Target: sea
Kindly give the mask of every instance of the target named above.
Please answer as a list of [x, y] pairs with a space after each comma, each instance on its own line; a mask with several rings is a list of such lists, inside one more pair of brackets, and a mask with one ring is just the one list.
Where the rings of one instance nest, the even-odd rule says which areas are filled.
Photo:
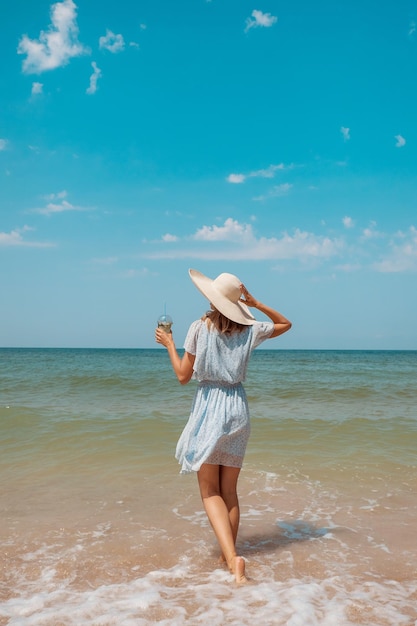
[[245, 558], [248, 584], [239, 586], [221, 563], [215, 538], [203, 511], [195, 474], [181, 476], [174, 455], [176, 443], [188, 418], [196, 383], [178, 385], [164, 348], [148, 349], [0, 349], [0, 625], [21, 626], [209, 626], [417, 626], [417, 351], [376, 351], [256, 350], [252, 357], [245, 386], [250, 406], [252, 432], [239, 482], [241, 513], [238, 552]]

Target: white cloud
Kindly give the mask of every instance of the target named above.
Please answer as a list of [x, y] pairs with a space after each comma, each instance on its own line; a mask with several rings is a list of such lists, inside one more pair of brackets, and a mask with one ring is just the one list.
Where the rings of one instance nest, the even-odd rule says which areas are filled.
[[228, 218], [225, 222], [223, 226], [219, 226], [215, 225], [211, 226], [204, 226], [196, 232], [193, 238], [202, 241], [238, 241], [251, 239], [253, 238], [252, 225], [242, 224], [231, 218]]
[[0, 138], [0, 151], [3, 151], [7, 149], [8, 141], [6, 139]]
[[410, 37], [413, 36], [416, 31], [416, 23], [413, 19], [410, 24], [408, 34]]
[[99, 48], [108, 50], [112, 53], [117, 53], [123, 51], [125, 47], [124, 39], [122, 35], [113, 33], [110, 29], [106, 29], [106, 35], [99, 38]]
[[70, 59], [89, 52], [78, 40], [79, 31], [76, 20], [77, 8], [73, 0], [63, 0], [52, 5], [50, 13], [52, 23], [47, 31], [41, 31], [38, 39], [30, 39], [27, 35], [23, 35], [19, 42], [17, 52], [26, 56], [23, 62], [22, 67], [24, 73], [40, 73], [63, 66], [69, 63]]
[[60, 213], [70, 211], [79, 210], [67, 201], [63, 200], [60, 204], [54, 203], [48, 203], [46, 207], [35, 210], [38, 213], [44, 215], [50, 215], [56, 213]]
[[4, 232], [0, 232], [0, 247], [14, 247], [18, 246], [23, 247], [53, 247], [54, 244], [43, 242], [29, 241], [25, 240], [23, 235], [27, 232], [35, 230], [34, 229], [26, 225], [22, 228], [17, 228], [13, 230], [8, 233]]
[[32, 85], [31, 94], [33, 95], [37, 95], [42, 93], [43, 91], [43, 84], [39, 82], [33, 82]]
[[381, 238], [385, 236], [382, 232], [376, 230], [376, 222], [372, 221], [369, 226], [368, 228], [363, 229], [362, 234], [362, 240], [368, 240]]
[[43, 196], [45, 200], [50, 201], [58, 199], [62, 199], [67, 197], [67, 195], [68, 195], [66, 190], [63, 190], [63, 191], [56, 193], [46, 194], [48, 195]]
[[154, 276], [158, 275], [155, 272], [151, 272], [148, 268], [144, 267], [143, 268], [137, 269], [132, 268], [128, 269], [125, 270], [120, 273], [120, 277], [123, 279], [129, 279], [142, 278], [150, 276]]
[[43, 207], [34, 209], [30, 212], [48, 216], [54, 214], [73, 211], [86, 211], [87, 209], [77, 206], [75, 206], [66, 200], [67, 194], [65, 190], [58, 193], [49, 194], [43, 198], [47, 201], [46, 207]]
[[285, 165], [282, 163], [275, 165], [271, 164], [268, 168], [254, 171], [249, 174], [249, 177], [274, 178], [276, 171], [285, 169]]
[[350, 139], [350, 129], [346, 127], [342, 126], [340, 129], [341, 132], [345, 141], [351, 140]]
[[404, 137], [400, 135], [396, 135], [395, 138], [397, 140], [396, 145], [397, 148], [403, 147], [406, 143], [406, 141]]
[[96, 93], [98, 80], [102, 75], [102, 72], [95, 62], [94, 61], [90, 64], [93, 68], [93, 72], [90, 77], [89, 87], [85, 90], [88, 95], [92, 95]]
[[412, 225], [407, 233], [399, 232], [390, 242], [390, 253], [381, 261], [374, 264], [374, 269], [382, 273], [413, 272], [417, 272], [417, 229]]
[[236, 184], [240, 184], [244, 182], [246, 178], [246, 176], [242, 174], [235, 174], [231, 173], [226, 179], [229, 183]]
[[341, 239], [332, 239], [328, 237], [316, 235], [296, 228], [292, 236], [287, 233], [279, 240], [274, 238], [269, 240], [265, 238], [260, 240], [261, 245], [264, 240], [276, 254], [275, 258], [289, 259], [300, 258], [328, 258], [338, 254], [344, 245]]
[[248, 17], [246, 20], [245, 32], [248, 32], [251, 28], [262, 27], [270, 27], [277, 22], [278, 18], [275, 16], [273, 16], [269, 13], [264, 13], [258, 10], [253, 10], [251, 15], [252, 17]]
[[293, 165], [285, 166], [283, 162], [279, 164], [272, 164], [267, 167], [268, 168], [257, 170], [252, 171], [246, 174], [240, 173], [233, 173], [227, 176], [226, 180], [230, 183], [239, 184], [244, 182], [249, 178], [273, 178], [276, 172], [280, 170], [291, 169]]
[[353, 228], [355, 223], [351, 217], [345, 216], [342, 220], [344, 227], [347, 229]]
[[366, 239], [370, 239], [374, 237], [374, 232], [372, 229], [368, 228], [367, 228], [363, 230], [363, 238]]
[[281, 197], [288, 194], [291, 189], [292, 189], [293, 185], [288, 183], [284, 183], [280, 185], [276, 185], [270, 189], [267, 193], [253, 198], [254, 201], [265, 201], [274, 197]]
[[[351, 242], [343, 235], [323, 233], [319, 234], [296, 228], [291, 232], [286, 231], [274, 236], [258, 236], [251, 224], [241, 222], [229, 217], [223, 223], [199, 227], [191, 236], [171, 238], [147, 243], [155, 247], [145, 257], [156, 259], [186, 259], [244, 261], [272, 261], [277, 263], [283, 272], [291, 264], [299, 264], [308, 269], [313, 269], [320, 265], [332, 263], [332, 268], [335, 272], [352, 273], [367, 268], [379, 272], [417, 272], [417, 228], [412, 226], [405, 232], [398, 232], [391, 236], [376, 230], [376, 222], [371, 222], [369, 227], [363, 231], [364, 235]], [[344, 219], [346, 229], [355, 223], [349, 216]]]
[[[298, 260], [304, 262], [313, 260], [319, 261], [339, 254], [344, 245], [342, 239], [332, 239], [296, 229], [293, 234], [284, 233], [280, 238], [272, 237], [256, 237], [250, 224], [241, 223], [229, 217], [222, 226], [204, 226], [179, 246], [150, 254], [149, 258], [182, 258], [236, 260]], [[199, 247], [190, 249], [188, 241], [199, 241]]]
[[174, 242], [178, 241], [178, 237], [175, 235], [173, 235], [168, 233], [164, 235], [163, 234], [162, 240], [165, 242]]

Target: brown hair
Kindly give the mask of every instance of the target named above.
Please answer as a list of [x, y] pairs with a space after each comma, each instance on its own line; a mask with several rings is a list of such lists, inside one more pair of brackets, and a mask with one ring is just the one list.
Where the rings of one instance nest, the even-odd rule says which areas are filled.
[[207, 312], [201, 319], [207, 323], [209, 330], [212, 325], [221, 333], [232, 334], [238, 332], [242, 332], [247, 326], [233, 321], [228, 318], [221, 313], [216, 308]]

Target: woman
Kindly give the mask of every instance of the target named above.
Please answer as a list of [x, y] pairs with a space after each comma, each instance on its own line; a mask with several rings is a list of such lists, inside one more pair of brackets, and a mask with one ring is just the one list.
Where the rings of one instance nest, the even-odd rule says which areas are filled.
[[[240, 517], [237, 490], [237, 483], [250, 431], [249, 412], [243, 384], [251, 351], [265, 340], [283, 334], [291, 328], [291, 322], [278, 312], [256, 300], [235, 275], [222, 273], [214, 281], [193, 269], [189, 273], [194, 284], [209, 301], [211, 308], [201, 319], [192, 323], [187, 334], [182, 359], [178, 354], [172, 334], [156, 328], [155, 335], [156, 342], [166, 347], [175, 373], [180, 383], [185, 384], [195, 377], [199, 382], [189, 419], [177, 444], [176, 457], [182, 466], [181, 473], [196, 471], [201, 495], [205, 510], [222, 552], [222, 557], [235, 577], [237, 583], [246, 583], [244, 559], [237, 555], [235, 547]], [[271, 322], [257, 322], [247, 307], [255, 308], [270, 318]]]

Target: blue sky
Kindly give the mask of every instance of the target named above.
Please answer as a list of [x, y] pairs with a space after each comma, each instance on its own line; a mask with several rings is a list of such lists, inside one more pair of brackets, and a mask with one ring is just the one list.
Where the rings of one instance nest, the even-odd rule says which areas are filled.
[[15, 0], [0, 7], [2, 69], [0, 81], [0, 346], [154, 347], [154, 323], [164, 308], [173, 316], [176, 342], [181, 347], [188, 324], [206, 310], [205, 301], [187, 277], [191, 266], [214, 278], [224, 270], [238, 275], [257, 298], [277, 308], [293, 321], [293, 330], [267, 347], [288, 348], [417, 349], [417, 2], [270, 0], [187, 0], [51, 1]]

